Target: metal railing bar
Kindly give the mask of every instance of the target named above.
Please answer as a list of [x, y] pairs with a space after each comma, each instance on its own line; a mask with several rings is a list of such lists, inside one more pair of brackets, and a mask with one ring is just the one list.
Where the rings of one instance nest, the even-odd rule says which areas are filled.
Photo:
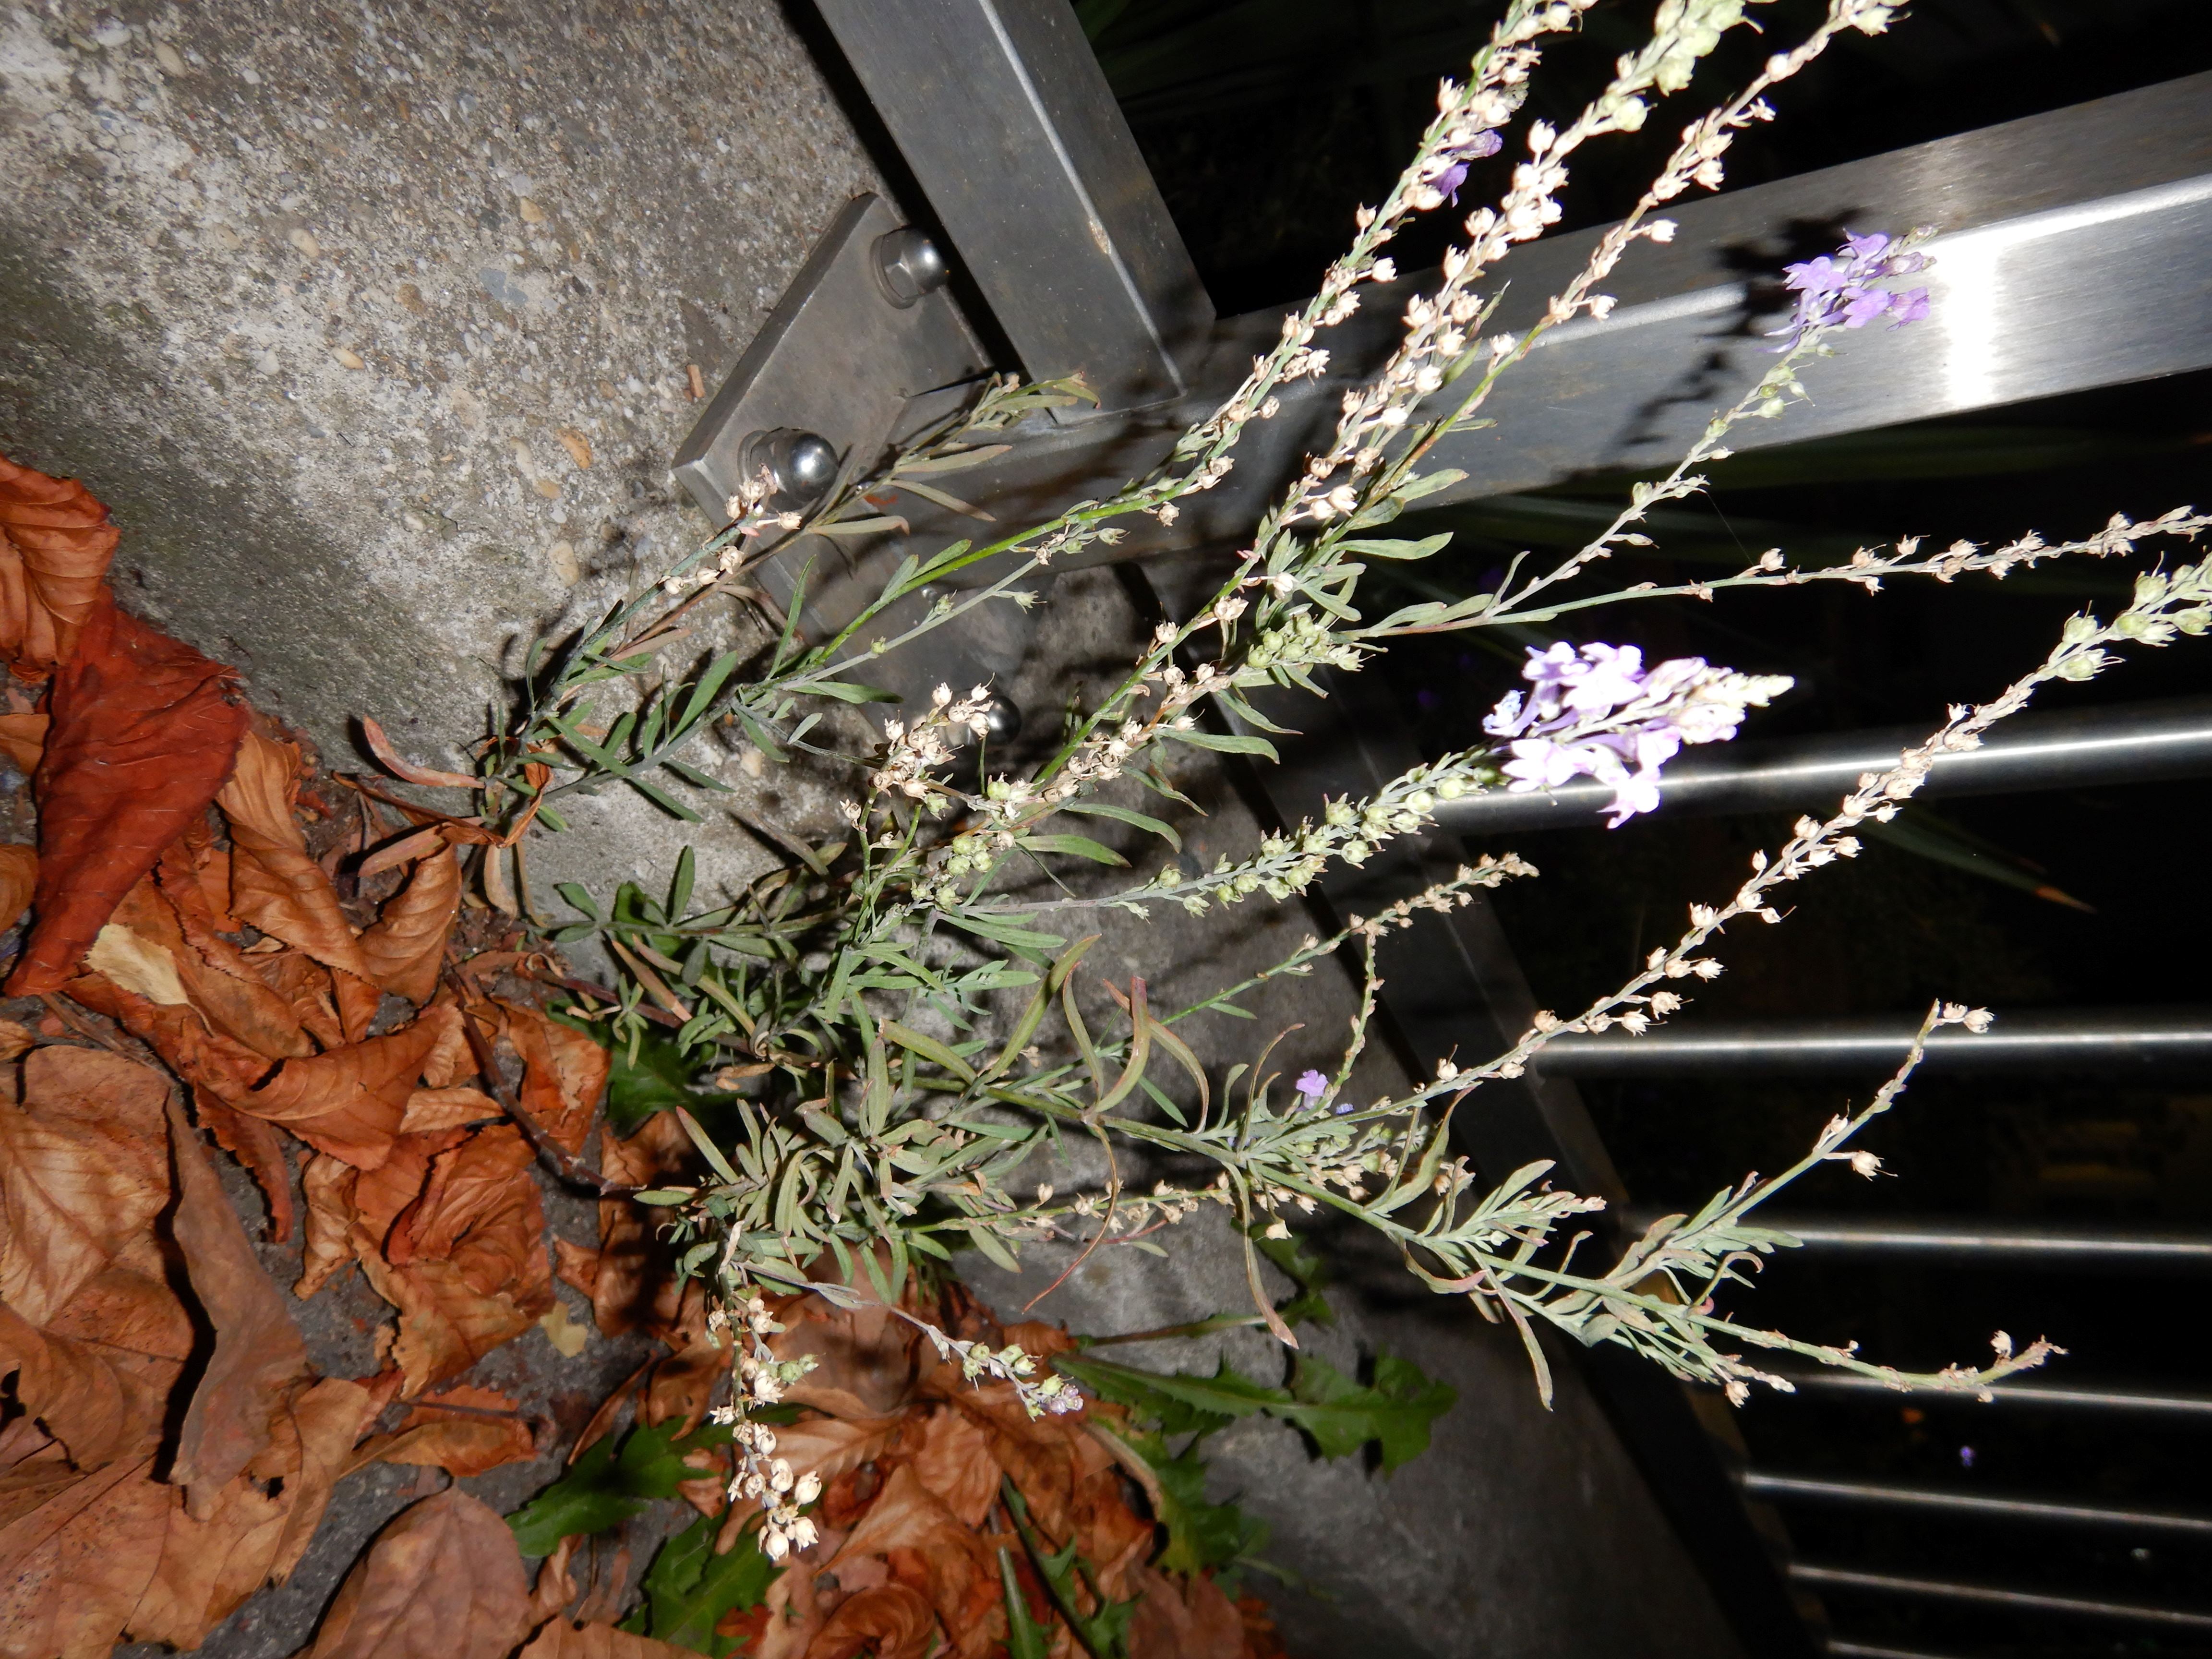
[[[1945, 1220], [1840, 1218], [1762, 1212], [1759, 1224], [1786, 1232], [1804, 1246], [1863, 1253], [1944, 1255], [1969, 1259], [2016, 1257], [2040, 1265], [2132, 1265], [2200, 1269], [2212, 1268], [2212, 1237], [2178, 1233], [2119, 1233], [2106, 1229], [2094, 1233], [2027, 1224]], [[1631, 1214], [1631, 1223], [1648, 1225], [1663, 1212], [1640, 1210]]]
[[2178, 1629], [2212, 1631], [2212, 1613], [2020, 1590], [2000, 1587], [1845, 1569], [1808, 1563], [1791, 1563], [1787, 1571], [1793, 1582], [1810, 1586], [1960, 1601], [2102, 1620], [2154, 1624]]
[[1915, 1508], [1998, 1519], [2167, 1532], [2212, 1539], [2212, 1516], [1975, 1494], [1940, 1488], [1890, 1485], [1876, 1482], [1796, 1476], [1755, 1470], [1745, 1472], [1739, 1479], [1747, 1495], [1775, 1501], [1796, 1501]]
[[1877, 1379], [1838, 1373], [1792, 1371], [1789, 1377], [1800, 1394], [1842, 1394], [1877, 1395], [1892, 1401], [1908, 1400], [1916, 1407], [1996, 1405], [2056, 1409], [2130, 1413], [2199, 1419], [2212, 1426], [2212, 1395], [2172, 1393], [2114, 1388], [2098, 1389], [2069, 1388], [2041, 1383], [1999, 1382], [1978, 1394], [1899, 1390]]
[[[2187, 697], [2021, 717], [1993, 732], [1978, 750], [1938, 757], [1920, 793], [1922, 797], [1974, 795], [2136, 782], [2212, 774], [2212, 698]], [[1669, 764], [1661, 784], [1662, 810], [1672, 814], [1727, 814], [1831, 805], [1854, 788], [1860, 775], [1894, 766], [1900, 752], [1925, 740], [1929, 726], [1922, 725], [1811, 738], [1741, 743], [1685, 753]], [[1487, 834], [1543, 828], [1598, 826], [1613, 791], [1594, 781], [1580, 781], [1548, 791], [1486, 793], [1445, 804], [1438, 813], [1444, 825], [1462, 834]]]
[[[1909, 1053], [1917, 1016], [1875, 1016], [1839, 1019], [1662, 1025], [1636, 1036], [1624, 1030], [1559, 1036], [1546, 1047], [1531, 1066], [1548, 1075], [1575, 1078], [1729, 1074], [1806, 1074], [1893, 1070]], [[2116, 1067], [2212, 1065], [2212, 1006], [2001, 1011], [1990, 1030], [1978, 1035], [1955, 1029], [1938, 1031], [1927, 1042], [1924, 1071], [2087, 1070], [2107, 1075]]]

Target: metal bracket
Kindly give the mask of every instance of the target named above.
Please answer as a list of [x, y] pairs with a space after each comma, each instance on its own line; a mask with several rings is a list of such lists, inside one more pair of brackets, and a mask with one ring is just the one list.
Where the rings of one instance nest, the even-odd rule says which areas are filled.
[[[800, 507], [877, 465], [888, 449], [967, 401], [990, 361], [949, 291], [946, 258], [925, 232], [903, 223], [881, 198], [864, 193], [842, 208], [678, 452], [672, 472], [714, 521], [726, 521], [727, 500], [744, 480], [768, 472], [779, 502]], [[1006, 678], [1024, 658], [1035, 626], [1030, 612], [994, 605], [869, 665], [866, 680], [909, 702], [941, 682], [963, 686]], [[815, 567], [802, 611], [801, 629], [816, 639], [842, 627], [908, 550], [908, 537], [894, 534], [855, 542], [802, 537], [762, 563], [757, 580], [772, 599], [788, 606], [810, 561]], [[925, 589], [884, 616], [882, 632], [892, 636], [915, 623], [938, 595]]]

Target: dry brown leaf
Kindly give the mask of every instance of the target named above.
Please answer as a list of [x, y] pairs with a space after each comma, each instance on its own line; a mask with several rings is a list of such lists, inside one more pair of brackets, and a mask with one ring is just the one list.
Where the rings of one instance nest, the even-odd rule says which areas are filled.
[[312, 1644], [299, 1659], [505, 1659], [526, 1632], [530, 1596], [514, 1537], [497, 1512], [464, 1492], [452, 1488], [410, 1506], [381, 1531], [343, 1584]]
[[11, 994], [42, 994], [63, 988], [119, 901], [154, 866], [164, 848], [198, 821], [228, 774], [249, 715], [237, 695], [236, 672], [125, 614], [103, 592], [72, 654], [57, 673], [46, 703], [52, 722], [33, 787], [39, 810], [40, 862], [35, 925], [6, 987]]
[[11, 1062], [20, 1058], [37, 1043], [38, 1038], [28, 1028], [14, 1020], [0, 1018], [0, 1063]]
[[309, 854], [294, 811], [301, 757], [298, 747], [248, 732], [238, 750], [235, 770], [216, 798], [232, 834], [230, 911], [241, 920], [337, 969], [368, 982], [374, 977], [326, 874]]
[[317, 1056], [287, 1060], [267, 1084], [229, 1101], [240, 1109], [281, 1125], [316, 1148], [368, 1170], [383, 1164], [426, 1066], [459, 1017], [449, 1006], [432, 1006], [405, 1028]]
[[556, 1277], [562, 1283], [569, 1285], [588, 1299], [594, 1296], [599, 1272], [599, 1252], [556, 1236], [550, 1240], [554, 1252]]
[[251, 1098], [251, 1091], [270, 1071], [270, 1060], [222, 1034], [212, 1031], [191, 1006], [159, 1005], [96, 974], [86, 974], [69, 982], [67, 993], [72, 1000], [116, 1021], [155, 1049], [172, 1070], [196, 1087], [204, 1089], [228, 1104]]
[[381, 1256], [363, 1255], [362, 1267], [380, 1294], [402, 1311], [394, 1354], [411, 1396], [434, 1382], [459, 1374], [488, 1352], [527, 1330], [554, 1303], [542, 1199], [532, 1173], [535, 1153], [516, 1128], [503, 1125], [477, 1132], [457, 1147], [436, 1155], [422, 1195], [392, 1224]]
[[178, 1199], [169, 1231], [184, 1255], [191, 1290], [213, 1331], [214, 1340], [181, 1425], [167, 1479], [186, 1489], [186, 1509], [198, 1520], [211, 1515], [217, 1492], [238, 1476], [270, 1443], [272, 1423], [286, 1401], [313, 1377], [305, 1346], [273, 1282], [267, 1276], [198, 1142], [172, 1103], [169, 1115]]
[[[600, 1201], [601, 1248], [592, 1295], [594, 1321], [603, 1335], [617, 1335], [642, 1326], [651, 1328], [672, 1328], [680, 1317], [680, 1297], [672, 1273], [672, 1253], [656, 1231], [659, 1223], [641, 1206], [624, 1198]], [[600, 1153], [602, 1174], [608, 1181], [643, 1187], [682, 1169], [696, 1153], [672, 1113], [654, 1113], [626, 1139], [603, 1133]]]
[[557, 1616], [546, 1623], [516, 1659], [690, 1659], [691, 1650], [627, 1632], [605, 1623], [579, 1625]]
[[928, 1415], [921, 1444], [911, 1463], [921, 1482], [969, 1527], [980, 1527], [1000, 1493], [1002, 1471], [992, 1455], [989, 1432], [963, 1413], [941, 1407]]
[[278, 1133], [264, 1121], [231, 1109], [208, 1091], [192, 1091], [194, 1120], [253, 1175], [270, 1209], [266, 1236], [270, 1242], [289, 1242], [296, 1223], [296, 1211], [291, 1189], [289, 1168]]
[[1148, 1565], [1133, 1573], [1130, 1589], [1141, 1597], [1129, 1626], [1129, 1659], [1243, 1659], [1246, 1652], [1245, 1627], [1237, 1607], [1211, 1578], [1195, 1574], [1182, 1587]]
[[116, 919], [145, 938], [160, 942], [173, 956], [186, 995], [211, 1027], [271, 1060], [304, 1056], [315, 1048], [289, 1000], [270, 988], [255, 961], [222, 934], [237, 928], [236, 921], [211, 908], [198, 878], [198, 865], [180, 840], [164, 851], [151, 885], [143, 882], [118, 908]]
[[509, 1462], [530, 1461], [538, 1452], [532, 1427], [513, 1400], [491, 1389], [463, 1385], [421, 1401], [404, 1418], [396, 1433], [366, 1442], [354, 1455], [356, 1467], [372, 1461], [442, 1468], [458, 1478], [468, 1478]]
[[84, 959], [85, 966], [124, 988], [161, 1006], [188, 1006], [191, 1000], [182, 986], [175, 957], [162, 945], [147, 941], [126, 927], [112, 922], [103, 926]]
[[302, 1171], [301, 1185], [307, 1207], [307, 1227], [301, 1275], [294, 1286], [294, 1297], [303, 1300], [310, 1297], [353, 1259], [354, 1188], [359, 1173], [343, 1161], [319, 1153], [310, 1158]]
[[935, 1648], [936, 1626], [930, 1601], [917, 1589], [898, 1582], [859, 1591], [839, 1604], [806, 1650], [807, 1659], [855, 1659], [865, 1653], [883, 1659], [925, 1659]]
[[0, 713], [0, 754], [27, 778], [33, 775], [43, 754], [50, 718], [45, 713]]
[[107, 508], [76, 480], [54, 478], [0, 457], [0, 654], [21, 679], [35, 680], [70, 658], [98, 599], [121, 532], [109, 522]]
[[0, 845], [0, 933], [13, 927], [28, 908], [36, 887], [38, 861], [35, 848], [17, 844]]
[[409, 1098], [400, 1126], [401, 1133], [420, 1133], [495, 1121], [504, 1115], [497, 1102], [480, 1090], [471, 1086], [416, 1089]]
[[0, 1531], [0, 1656], [9, 1659], [106, 1659], [157, 1569], [176, 1492], [150, 1480], [151, 1457], [116, 1462], [68, 1486]]
[[586, 1035], [519, 1003], [498, 1003], [506, 1016], [507, 1036], [526, 1063], [520, 1097], [524, 1110], [546, 1133], [572, 1155], [580, 1154], [593, 1122], [611, 1066], [611, 1053]]
[[878, 1304], [857, 1310], [841, 1310], [817, 1297], [806, 1297], [780, 1315], [787, 1326], [771, 1343], [778, 1357], [791, 1361], [811, 1356], [817, 1363], [799, 1389], [789, 1395], [797, 1402], [836, 1412], [840, 1398], [855, 1400], [872, 1416], [896, 1410], [912, 1397], [920, 1337], [913, 1327]]
[[384, 989], [419, 1005], [429, 1001], [436, 988], [447, 940], [459, 905], [462, 877], [457, 856], [449, 847], [418, 862], [405, 887], [383, 905], [378, 921], [361, 935], [357, 945], [369, 979]]
[[878, 1495], [849, 1534], [832, 1565], [842, 1576], [843, 1564], [874, 1555], [884, 1560], [893, 1579], [925, 1595], [940, 1623], [950, 1650], [973, 1659], [1004, 1639], [1004, 1618], [996, 1561], [986, 1542], [927, 1490], [909, 1464], [901, 1463], [892, 1469]]

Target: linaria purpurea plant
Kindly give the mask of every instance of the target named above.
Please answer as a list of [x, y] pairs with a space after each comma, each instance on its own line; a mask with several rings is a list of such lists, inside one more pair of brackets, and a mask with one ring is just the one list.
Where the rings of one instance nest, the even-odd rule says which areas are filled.
[[[945, 502], [944, 481], [1021, 441], [1026, 415], [1085, 395], [1081, 383], [990, 383], [974, 403], [803, 517], [775, 510], [763, 480], [731, 499], [726, 527], [592, 629], [532, 656], [527, 693], [487, 748], [474, 782], [486, 822], [559, 828], [562, 794], [622, 780], [682, 818], [698, 815], [668, 782], [718, 787], [682, 750], [726, 721], [773, 762], [800, 750], [851, 771], [847, 833], [717, 903], [695, 904], [692, 855], [678, 858], [665, 902], [630, 888], [611, 902], [564, 887], [582, 918], [552, 938], [601, 944], [622, 973], [617, 992], [575, 1011], [635, 1045], [649, 1017], [672, 1024], [693, 1067], [745, 1090], [721, 1136], [684, 1115], [708, 1174], [634, 1196], [662, 1209], [731, 1344], [743, 1492], [769, 1499], [769, 1553], [805, 1542], [802, 1495], [745, 1414], [796, 1379], [767, 1346], [766, 1291], [894, 1304], [914, 1263], [972, 1247], [1004, 1266], [1038, 1239], [1115, 1240], [1219, 1205], [1241, 1231], [1258, 1322], [1296, 1346], [1261, 1287], [1258, 1244], [1325, 1208], [1376, 1231], [1423, 1284], [1518, 1328], [1548, 1396], [1538, 1326], [1623, 1346], [1741, 1401], [1753, 1385], [1790, 1386], [1747, 1354], [1785, 1354], [1909, 1388], [1978, 1390], [2056, 1352], [1996, 1334], [1991, 1362], [1916, 1374], [1747, 1323], [1717, 1306], [1716, 1291], [1791, 1238], [1757, 1222], [1757, 1206], [1821, 1163], [1880, 1168], [1854, 1137], [1898, 1097], [1936, 1027], [1987, 1028], [1984, 1012], [1937, 1004], [1905, 1064], [1861, 1111], [1830, 1122], [1797, 1164], [1655, 1224], [1608, 1266], [1585, 1265], [1567, 1236], [1601, 1201], [1548, 1185], [1547, 1165], [1479, 1173], [1453, 1151], [1451, 1123], [1561, 1034], [1649, 1030], [1722, 969], [1715, 945], [1732, 921], [1781, 922], [1780, 890], [1860, 849], [1855, 831], [1893, 818], [1942, 754], [1972, 748], [2049, 681], [2094, 678], [2130, 647], [2160, 647], [2212, 621], [2212, 562], [2144, 570], [2116, 615], [2077, 614], [2044, 659], [1992, 700], [1968, 706], [1772, 851], [1627, 981], [1566, 1018], [1544, 1013], [1503, 1053], [1365, 1103], [1346, 1092], [1374, 1013], [1378, 941], [1534, 870], [1513, 854], [1492, 856], [1183, 1009], [1153, 1007], [1141, 976], [1116, 988], [1117, 1028], [1093, 1032], [1078, 1004], [1084, 912], [1296, 902], [1334, 860], [1357, 865], [1468, 793], [1595, 777], [1613, 789], [1613, 823], [1653, 807], [1658, 775], [1684, 744], [1724, 741], [1790, 682], [1595, 642], [1530, 653], [1527, 689], [1498, 705], [1484, 746], [1443, 756], [1210, 870], [1099, 876], [1121, 857], [1068, 825], [1086, 813], [1172, 839], [1166, 823], [1100, 795], [1123, 778], [1171, 796], [1157, 761], [1173, 744], [1274, 760], [1255, 694], [1358, 670], [1405, 635], [1555, 622], [1584, 610], [1735, 588], [2002, 575], [2063, 558], [2118, 558], [2212, 526], [2189, 507], [2072, 542], [1867, 547], [1840, 565], [1799, 563], [1778, 549], [1724, 579], [1588, 591], [1616, 549], [1648, 546], [1651, 509], [1694, 495], [1740, 424], [1784, 416], [1851, 330], [1907, 325], [1926, 312], [1924, 234], [1860, 236], [1790, 273], [1797, 303], [1759, 380], [1589, 544], [1545, 569], [1510, 571], [1493, 591], [1371, 615], [1359, 605], [1370, 564], [1431, 558], [1448, 538], [1391, 538], [1391, 520], [1462, 476], [1430, 460], [1551, 331], [1612, 308], [1603, 284], [1640, 241], [1668, 241], [1668, 202], [1720, 185], [1736, 137], [1776, 114], [1767, 99], [1845, 31], [1886, 32], [1893, 0], [1842, 0], [1727, 101], [1693, 119], [1641, 198], [1524, 331], [1489, 332], [1498, 262], [1551, 225], [1580, 151], [1648, 122], [1753, 0], [1663, 0], [1650, 38], [1572, 122], [1516, 124], [1544, 52], [1598, 0], [1513, 0], [1463, 79], [1447, 81], [1410, 164], [1240, 386], [1145, 477], [1013, 533], [906, 560], [845, 627], [811, 641], [752, 581], [769, 550], [891, 527], [870, 503], [900, 488]], [[992, 688], [947, 686], [885, 725], [872, 753], [840, 757], [822, 711], [866, 700], [872, 659], [981, 606], [1032, 602], [1025, 580], [1219, 484], [1251, 425], [1278, 417], [1283, 389], [1327, 369], [1329, 331], [1397, 274], [1387, 249], [1413, 220], [1458, 208], [1470, 164], [1512, 143], [1520, 156], [1502, 199], [1465, 213], [1435, 286], [1407, 301], [1396, 348], [1246, 538], [1221, 585], [1071, 715], [1058, 746], [1034, 766], [962, 782], [961, 750], [988, 731]], [[1177, 1027], [1342, 954], [1363, 988], [1341, 1059], [1279, 1095], [1262, 1055], [1218, 1080]], [[750, 605], [773, 623], [774, 642], [647, 684], [697, 605]], [[1020, 1352], [977, 1350], [933, 1328], [929, 1339], [973, 1376], [1013, 1382], [1033, 1413], [1066, 1408], [1070, 1389]], [[1017, 1173], [1071, 1134], [1105, 1148], [1107, 1178], [1093, 1191], [1016, 1190]], [[1114, 1146], [1143, 1147], [1211, 1176], [1137, 1192], [1120, 1179]], [[1084, 892], [1022, 899], [1007, 884], [1032, 860], [1091, 873]], [[927, 587], [942, 596], [886, 638], [892, 607]]]

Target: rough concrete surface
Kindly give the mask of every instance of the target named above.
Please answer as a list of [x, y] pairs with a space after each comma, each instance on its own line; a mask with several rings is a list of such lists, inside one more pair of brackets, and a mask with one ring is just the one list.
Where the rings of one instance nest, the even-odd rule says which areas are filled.
[[[573, 623], [607, 604], [705, 530], [665, 470], [695, 412], [687, 365], [712, 387], [848, 195], [883, 186], [817, 66], [775, 0], [547, 3], [0, 3], [0, 453], [89, 483], [125, 530], [115, 579], [128, 606], [245, 670], [253, 698], [348, 764], [354, 719], [374, 714], [418, 759], [454, 765], [533, 629]], [[1217, 1437], [1218, 1482], [1274, 1525], [1274, 1554], [1314, 1591], [1277, 1593], [1286, 1638], [1300, 1655], [1729, 1656], [1735, 1644], [1567, 1364], [1557, 1413], [1540, 1412], [1516, 1345], [1347, 1247], [1338, 1327], [1316, 1340], [1345, 1369], [1388, 1346], [1460, 1390], [1431, 1455], [1386, 1481], [1355, 1462], [1318, 1464], [1291, 1430], [1254, 1419]], [[1138, 1330], [1242, 1305], [1240, 1253], [1214, 1213], [1184, 1225], [1168, 1261], [1121, 1249], [1088, 1264], [1040, 1310], [1083, 1330]], [[1286, 952], [1311, 926], [1302, 910], [1103, 917], [1091, 966], [1152, 981], [1157, 1006], [1194, 997]], [[347, 1482], [294, 1581], [252, 1601], [202, 1650], [216, 1659], [274, 1659], [301, 1647], [360, 1545], [420, 1489], [416, 1472], [376, 1467]], [[1076, 685], [1125, 655], [1146, 627], [1114, 575], [1093, 571], [1060, 583], [1015, 693], [1036, 740]], [[664, 880], [679, 837], [671, 822], [624, 793], [582, 802], [574, 834], [532, 844], [538, 878]], [[571, 1362], [533, 1331], [475, 1373], [554, 1419], [559, 1449], [641, 1351], [596, 1340]], [[1278, 1060], [1302, 1067], [1342, 1040], [1351, 987], [1326, 972], [1277, 987], [1258, 1025], [1209, 1015], [1193, 1036], [1223, 1066], [1297, 1021]], [[338, 1376], [373, 1370], [373, 1332], [390, 1315], [352, 1269], [297, 1311], [318, 1364]], [[1211, 815], [1185, 824], [1188, 865], [1248, 846], [1260, 828], [1221, 771], [1194, 757], [1179, 779]], [[760, 816], [805, 823], [826, 811], [823, 784], [703, 754]], [[1283, 1362], [1263, 1338], [1126, 1349], [1140, 1364], [1210, 1365], [1219, 1352], [1260, 1376]], [[758, 845], [726, 819], [699, 835], [705, 890], [766, 861]], [[552, 1476], [559, 1450], [468, 1484], [505, 1509]], [[1066, 1264], [1046, 1249], [1018, 1285], [974, 1262], [987, 1294], [1009, 1316]], [[548, 1189], [556, 1229], [588, 1240], [589, 1206]], [[1390, 1087], [1396, 1062], [1377, 1048], [1359, 1086]], [[254, 1228], [260, 1203], [227, 1161], [224, 1179]], [[297, 1274], [296, 1244], [264, 1247], [280, 1283]], [[627, 1540], [633, 1580], [658, 1538]]]
[[[656, 4], [93, 4], [0, 5], [0, 452], [52, 473], [83, 477], [125, 530], [115, 582], [129, 605], [245, 672], [256, 702], [346, 756], [352, 721], [370, 714], [433, 765], [458, 761], [530, 630], [593, 612], [708, 528], [667, 480], [667, 461], [694, 416], [688, 365], [714, 384], [844, 199], [881, 184], [775, 0], [656, 0]], [[578, 839], [549, 848], [546, 873], [665, 868], [669, 821], [623, 795], [584, 804]], [[702, 876], [738, 872], [758, 849], [732, 835], [705, 842]]]

